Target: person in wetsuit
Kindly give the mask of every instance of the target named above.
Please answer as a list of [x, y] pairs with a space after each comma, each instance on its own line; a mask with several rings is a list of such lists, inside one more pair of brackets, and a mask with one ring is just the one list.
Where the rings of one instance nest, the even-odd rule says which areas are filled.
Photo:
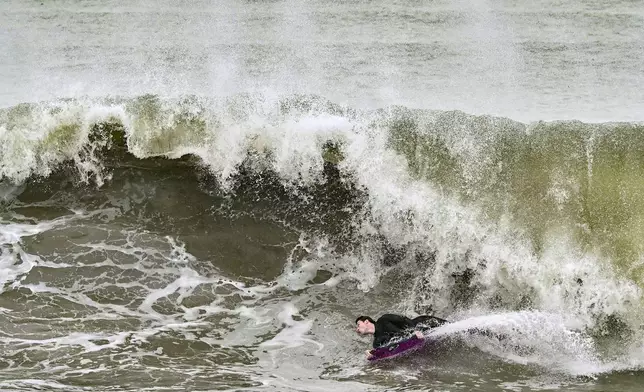
[[393, 314], [383, 314], [376, 322], [370, 316], [359, 316], [356, 320], [356, 331], [361, 334], [374, 334], [373, 347], [376, 348], [387, 345], [391, 341], [410, 337], [413, 333], [420, 339], [424, 338], [423, 332], [427, 331], [447, 323], [448, 321], [437, 317], [425, 315], [419, 316], [413, 319], [404, 316]]

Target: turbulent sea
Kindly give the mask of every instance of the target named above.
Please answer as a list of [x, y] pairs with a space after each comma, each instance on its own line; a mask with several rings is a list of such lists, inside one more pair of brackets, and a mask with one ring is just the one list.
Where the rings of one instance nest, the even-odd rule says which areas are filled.
[[[259, 1], [5, 1], [0, 4], [0, 273], [0, 390], [99, 391], [229, 390], [234, 391], [640, 391], [644, 379], [644, 91], [644, 4], [631, 0], [375, 1], [285, 0]], [[375, 364], [364, 359], [372, 340], [355, 334], [354, 318], [393, 312], [407, 315], [434, 314], [454, 322], [430, 332], [433, 343], [412, 356]]]

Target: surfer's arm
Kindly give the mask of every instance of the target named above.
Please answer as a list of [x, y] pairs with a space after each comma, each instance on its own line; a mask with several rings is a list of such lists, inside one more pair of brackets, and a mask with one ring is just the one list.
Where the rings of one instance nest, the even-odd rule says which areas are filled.
[[376, 348], [385, 345], [390, 341], [392, 336], [389, 333], [376, 329], [375, 334], [374, 332], [373, 347]]

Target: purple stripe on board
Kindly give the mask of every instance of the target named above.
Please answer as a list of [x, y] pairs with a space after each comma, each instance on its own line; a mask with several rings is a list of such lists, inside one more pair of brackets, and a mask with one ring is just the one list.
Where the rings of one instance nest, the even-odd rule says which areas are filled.
[[371, 361], [381, 360], [383, 359], [395, 357], [421, 347], [425, 343], [425, 339], [419, 339], [415, 336], [411, 337], [411, 338], [395, 343], [377, 348], [370, 351], [372, 355], [369, 359]]

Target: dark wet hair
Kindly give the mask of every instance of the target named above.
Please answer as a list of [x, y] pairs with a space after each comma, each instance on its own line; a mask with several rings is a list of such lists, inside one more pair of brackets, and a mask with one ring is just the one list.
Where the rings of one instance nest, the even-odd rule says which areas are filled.
[[356, 325], [359, 321], [368, 321], [375, 325], [375, 322], [371, 317], [362, 315], [355, 320]]

